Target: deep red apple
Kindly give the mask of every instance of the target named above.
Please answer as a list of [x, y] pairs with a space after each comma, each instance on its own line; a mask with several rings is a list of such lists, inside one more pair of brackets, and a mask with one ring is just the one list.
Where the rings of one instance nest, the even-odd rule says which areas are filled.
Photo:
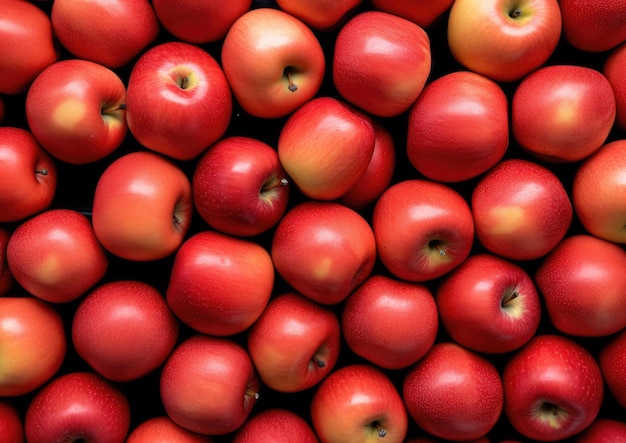
[[251, 416], [233, 436], [232, 443], [273, 443], [279, 441], [295, 443], [318, 443], [319, 441], [311, 426], [303, 417], [290, 410], [277, 407], [265, 410], [255, 415]]
[[563, 23], [563, 34], [566, 41], [571, 45], [580, 50], [590, 52], [600, 52], [610, 50], [626, 40], [626, 11], [621, 0], [559, 0]]
[[132, 430], [125, 441], [127, 443], [213, 443], [214, 439], [210, 436], [196, 433], [188, 430], [177, 424], [167, 416], [154, 416], [142, 422]]
[[606, 419], [598, 418], [589, 427], [576, 437], [575, 443], [612, 443], [626, 441], [626, 422], [614, 419]]
[[0, 226], [0, 297], [8, 294], [14, 286], [15, 282], [8, 265], [6, 254], [8, 241], [12, 232]]
[[14, 403], [8, 399], [0, 399], [0, 434], [7, 443], [23, 443], [25, 438], [24, 433], [24, 427], [22, 418], [18, 409]]
[[610, 339], [602, 348], [598, 357], [598, 361], [606, 384], [610, 392], [620, 405], [626, 408], [626, 330], [623, 330]]
[[603, 73], [611, 85], [616, 99], [616, 123], [619, 128], [626, 131], [626, 77], [623, 72], [626, 72], [626, 44], [625, 42], [612, 50], [605, 60], [602, 70]]
[[370, 2], [376, 9], [396, 15], [412, 21], [423, 28], [428, 28], [444, 15], [451, 7], [455, 0], [430, 0], [426, 1], [404, 0], [371, 0]]

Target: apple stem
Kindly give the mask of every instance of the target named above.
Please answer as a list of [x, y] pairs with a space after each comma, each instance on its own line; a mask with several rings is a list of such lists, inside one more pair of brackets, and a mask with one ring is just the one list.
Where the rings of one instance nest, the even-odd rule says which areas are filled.
[[176, 224], [176, 225], [181, 223], [181, 221], [180, 217], [179, 217], [175, 214], [173, 214], [173, 223]]
[[519, 17], [522, 13], [522, 10], [518, 8], [514, 9], [509, 15], [511, 18], [515, 18]]
[[267, 186], [263, 186], [262, 191], [267, 191], [281, 187], [285, 186], [289, 184], [289, 182], [286, 178], [282, 178], [281, 180], [272, 184]]
[[291, 92], [295, 92], [298, 88], [298, 87], [293, 81], [290, 74], [290, 69], [288, 68], [287, 67], [284, 71], [284, 75], [285, 75], [288, 81], [288, 88]]
[[515, 291], [511, 293], [506, 295], [502, 301], [502, 305], [503, 307], [507, 305], [509, 302], [513, 300], [519, 296], [519, 292]]
[[259, 392], [257, 392], [253, 390], [249, 389], [250, 390], [246, 390], [245, 395], [252, 397], [256, 400], [258, 400], [260, 395]]
[[382, 428], [379, 424], [376, 424], [375, 427], [378, 432], [379, 437], [384, 437], [388, 434], [387, 433], [386, 429]]
[[46, 168], [39, 170], [34, 171], [36, 172], [34, 173], [40, 174], [44, 176], [47, 176], [49, 172], [48, 169], [44, 169]]
[[312, 359], [317, 366], [317, 367], [322, 368], [323, 368], [326, 366], [326, 362], [322, 360], [315, 356]]
[[430, 242], [430, 246], [437, 250], [441, 256], [445, 256], [447, 254], [445, 249], [441, 246], [440, 242], [434, 240]]

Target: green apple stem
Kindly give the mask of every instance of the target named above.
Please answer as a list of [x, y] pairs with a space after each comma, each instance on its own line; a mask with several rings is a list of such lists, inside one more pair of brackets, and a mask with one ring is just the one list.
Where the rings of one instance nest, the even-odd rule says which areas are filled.
[[506, 295], [503, 299], [501, 304], [503, 308], [504, 307], [510, 302], [519, 296], [519, 292], [518, 294], [517, 290]]
[[256, 400], [258, 400], [260, 395], [259, 392], [255, 391], [251, 389], [249, 389], [245, 391], [245, 395], [252, 397]]
[[284, 71], [284, 74], [287, 79], [288, 83], [288, 88], [291, 92], [295, 92], [298, 88], [298, 86], [294, 83], [292, 78], [291, 77], [291, 68], [287, 67]]

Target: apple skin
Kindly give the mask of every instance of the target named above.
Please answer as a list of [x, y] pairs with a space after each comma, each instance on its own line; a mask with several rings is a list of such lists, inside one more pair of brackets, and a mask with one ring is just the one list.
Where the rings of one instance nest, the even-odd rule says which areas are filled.
[[149, 261], [164, 258], [174, 253], [182, 243], [189, 228], [193, 212], [193, 202], [191, 182], [183, 170], [177, 165], [164, 156], [148, 151], [137, 151], [121, 156], [110, 163], [102, 173], [96, 185], [92, 207], [92, 221], [94, 230], [99, 241], [111, 253], [124, 259], [136, 261]]
[[474, 351], [491, 354], [511, 352], [523, 346], [534, 336], [539, 326], [541, 317], [541, 302], [532, 277], [520, 266], [516, 263], [491, 254], [474, 254], [469, 257], [446, 277], [436, 289], [435, 297], [441, 322], [450, 337], [456, 342]]
[[562, 27], [559, 4], [558, 0], [525, 0], [513, 2], [508, 0], [456, 0], [452, 5], [448, 18], [447, 33], [449, 49], [456, 60], [470, 70], [486, 76], [498, 82], [513, 82], [521, 79], [546, 63], [556, 49], [560, 39]]
[[267, 231], [276, 225], [285, 212], [289, 201], [290, 189], [289, 179], [280, 161], [276, 150], [262, 141], [244, 136], [230, 136], [222, 139], [210, 147], [197, 161], [192, 178], [192, 187], [195, 210], [206, 223], [215, 229], [227, 234], [243, 237], [255, 236]]
[[278, 392], [300, 392], [315, 386], [334, 369], [340, 353], [341, 339], [340, 321], [334, 311], [328, 307], [314, 302], [295, 292], [286, 292], [274, 297], [247, 334], [247, 348], [263, 384]]
[[573, 218], [573, 209], [568, 193], [556, 173], [539, 163], [522, 159], [510, 158], [502, 161], [482, 176], [472, 191], [471, 204], [477, 239], [488, 252], [513, 260], [526, 261], [543, 257], [555, 247], [567, 233]]
[[2, 7], [3, 25], [0, 31], [0, 94], [16, 95], [25, 92], [40, 72], [50, 65], [58, 60], [50, 17], [38, 7], [30, 2], [24, 1], [4, 1]]
[[422, 284], [406, 282], [378, 274], [370, 277], [346, 299], [341, 312], [341, 330], [346, 343], [354, 353], [383, 369], [402, 369], [414, 364], [426, 354], [434, 344], [438, 331], [439, 320], [436, 303], [429, 288]]
[[373, 365], [365, 364], [350, 364], [333, 371], [317, 388], [311, 401], [310, 413], [314, 430], [321, 441], [327, 443], [338, 443], [377, 442], [384, 438], [385, 443], [400, 443], [404, 441], [408, 427], [408, 419], [406, 410], [400, 394], [387, 374]]
[[98, 375], [90, 372], [71, 372], [59, 376], [38, 391], [29, 404], [26, 413], [24, 426], [27, 442], [44, 443], [52, 441], [85, 441], [96, 443], [119, 443], [125, 441], [130, 427], [130, 405], [125, 394], [114, 385]]
[[8, 294], [13, 288], [15, 284], [15, 281], [9, 268], [6, 254], [8, 241], [12, 232], [0, 225], [0, 297]]
[[626, 330], [622, 330], [610, 339], [602, 348], [598, 356], [598, 361], [607, 387], [612, 395], [621, 406], [626, 408]]
[[230, 339], [201, 335], [192, 335], [175, 348], [162, 369], [160, 381], [160, 392], [163, 405], [169, 417], [177, 424], [193, 432], [210, 435], [222, 435], [236, 431], [246, 420], [253, 409], [259, 395], [260, 382], [248, 353], [243, 347]]
[[460, 194], [449, 186], [428, 180], [416, 179], [406, 179], [391, 186], [380, 196], [374, 208], [372, 222], [378, 256], [385, 268], [395, 276], [408, 281], [422, 282], [441, 277], [455, 268], [470, 254], [474, 238], [474, 224], [469, 206]]
[[563, 35], [565, 40], [575, 48], [588, 52], [601, 52], [610, 50], [626, 40], [626, 13], [620, 0], [605, 0], [601, 1], [591, 0], [559, 0], [563, 24]]
[[237, 238], [214, 231], [201, 231], [185, 240], [175, 255], [166, 292], [166, 299], [173, 312], [187, 325], [201, 333], [218, 336], [229, 336], [242, 332], [253, 324], [265, 309], [272, 293], [275, 276], [274, 268], [270, 254], [263, 246], [251, 241]]
[[112, 5], [109, 0], [55, 0], [52, 5], [50, 16], [55, 35], [63, 47], [77, 58], [93, 61], [112, 69], [120, 68], [128, 64], [142, 51], [157, 38], [160, 31], [160, 24], [150, 2], [146, 0], [130, 0]]
[[423, 28], [408, 20], [389, 13], [374, 10], [359, 13], [342, 26], [336, 38], [333, 52], [332, 73], [333, 83], [339, 93], [345, 100], [370, 114], [381, 117], [390, 117], [397, 116], [408, 110], [422, 92], [431, 71], [431, 59], [430, 40]]
[[12, 296], [0, 297], [0, 341], [2, 345], [2, 355], [0, 359], [0, 397], [11, 397], [23, 395], [34, 391], [53, 378], [63, 363], [67, 349], [63, 320], [59, 312], [51, 305], [33, 296], [16, 297]]
[[455, 0], [428, 0], [424, 1], [404, 0], [370, 0], [370, 2], [376, 9], [402, 17], [411, 21], [423, 28], [428, 28], [447, 12], [448, 12]]
[[542, 294], [551, 323], [560, 331], [568, 335], [588, 337], [598, 337], [613, 334], [626, 327], [626, 312], [622, 307], [626, 302], [626, 276], [624, 272], [626, 265], [626, 252], [620, 245], [586, 234], [580, 234], [567, 237], [561, 241], [549, 255], [545, 257], [537, 269], [534, 279], [538, 288]]
[[626, 70], [626, 43], [623, 43], [612, 50], [607, 57], [602, 68], [602, 72], [605, 76], [611, 85], [616, 99], [616, 124], [621, 130], [626, 130], [626, 78], [623, 74]]
[[292, 411], [278, 407], [263, 410], [255, 415], [251, 416], [235, 434], [232, 439], [232, 443], [274, 443], [279, 441], [297, 443], [318, 443], [319, 441], [312, 428], [304, 418]]
[[432, 180], [443, 182], [459, 182], [473, 178], [487, 171], [498, 163], [506, 153], [509, 142], [508, 100], [502, 88], [494, 81], [482, 75], [469, 71], [457, 71], [442, 76], [434, 80], [426, 86], [409, 112], [408, 132], [406, 149], [409, 160], [418, 172]]
[[460, 441], [482, 438], [494, 427], [500, 416], [503, 406], [503, 389], [500, 375], [493, 363], [479, 355], [455, 343], [442, 341], [435, 344], [428, 353], [405, 374], [402, 388], [403, 396], [409, 415], [421, 429], [438, 438]]
[[608, 419], [598, 418], [586, 429], [575, 438], [575, 443], [610, 443], [626, 441], [626, 422], [613, 419]]
[[41, 299], [54, 303], [65, 303], [76, 300], [100, 281], [105, 275], [109, 265], [109, 258], [96, 237], [90, 220], [84, 214], [68, 209], [50, 209], [23, 222], [13, 231], [7, 245], [7, 259], [11, 272], [15, 279], [25, 290]]
[[361, 4], [363, 0], [317, 0], [306, 2], [295, 0], [276, 0], [276, 3], [280, 9], [297, 18], [313, 29], [319, 31], [329, 32], [336, 29], [344, 23]]
[[133, 66], [128, 80], [126, 104], [126, 115], [129, 130], [139, 143], [149, 149], [179, 160], [190, 160], [195, 158], [224, 135], [230, 122], [233, 107], [231, 89], [222, 68], [214, 57], [199, 46], [179, 41], [159, 43], [145, 51]]
[[112, 70], [94, 62], [78, 59], [69, 59], [54, 63], [42, 71], [33, 82], [28, 91], [25, 104], [27, 121], [30, 129], [37, 140], [55, 158], [73, 164], [91, 163], [106, 157], [115, 151], [123, 142], [127, 133], [126, 117], [124, 107], [126, 88], [120, 77]]
[[514, 138], [524, 150], [544, 161], [558, 163], [579, 161], [594, 153], [604, 144], [613, 127], [616, 116], [616, 102], [612, 87], [607, 78], [599, 71], [589, 67], [563, 64], [542, 67], [527, 76], [516, 86], [511, 103], [511, 127]]
[[178, 425], [167, 416], [154, 416], [142, 422], [132, 430], [125, 441], [125, 443], [170, 443], [174, 442], [179, 443], [214, 443], [213, 437], [192, 432]]
[[359, 213], [339, 203], [307, 200], [290, 209], [279, 222], [273, 234], [271, 245], [271, 256], [276, 270], [280, 275], [294, 290], [319, 303], [329, 305], [340, 303], [369, 276], [373, 269], [376, 259], [376, 248], [374, 235], [371, 226]]
[[245, 112], [255, 117], [271, 119], [286, 116], [314, 97], [321, 87], [325, 72], [326, 64], [324, 52], [316, 36], [306, 24], [294, 16], [278, 9], [268, 7], [252, 8], [241, 16], [232, 24], [223, 41], [221, 51], [221, 63], [237, 102]]
[[93, 290], [83, 299], [75, 310], [71, 325], [72, 342], [76, 351], [94, 370], [107, 379], [118, 382], [125, 382], [140, 378], [152, 372], [162, 365], [176, 344], [179, 330], [178, 320], [171, 311], [165, 300], [157, 289], [149, 284], [138, 281], [112, 281], [103, 284]]
[[3, 171], [0, 181], [0, 205], [3, 209], [0, 213], [0, 222], [14, 222], [21, 221], [50, 207], [55, 196], [58, 178], [56, 162], [41, 146], [30, 131], [16, 127], [0, 127], [0, 165]]
[[0, 434], [7, 443], [23, 443], [25, 438], [24, 433], [24, 428], [22, 418], [15, 404], [7, 398], [0, 400]]
[[604, 391], [602, 376], [596, 360], [583, 346], [567, 336], [551, 334], [541, 334], [534, 337], [522, 348], [515, 353], [505, 364], [502, 375], [504, 388], [504, 409], [507, 419], [513, 427], [527, 438], [545, 441], [553, 441], [567, 439], [587, 428], [595, 419], [601, 407]]

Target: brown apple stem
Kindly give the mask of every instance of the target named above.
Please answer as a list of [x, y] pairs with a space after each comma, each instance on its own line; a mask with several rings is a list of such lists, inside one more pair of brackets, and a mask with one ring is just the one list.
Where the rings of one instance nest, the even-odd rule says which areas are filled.
[[509, 15], [511, 18], [515, 18], [519, 17], [522, 13], [522, 10], [518, 8], [514, 9], [516, 10], [511, 11]]
[[441, 256], [445, 256], [446, 255], [446, 251], [442, 246], [439, 241], [434, 240], [430, 242], [430, 247], [431, 247], [437, 250]]
[[256, 400], [258, 400], [260, 395], [259, 392], [254, 391], [254, 390], [249, 389], [245, 391], [245, 395], [252, 397]]
[[36, 172], [34, 173], [40, 174], [44, 176], [47, 176], [49, 172], [48, 169], [44, 169], [46, 168], [39, 170], [34, 171]]
[[326, 362], [315, 356], [313, 356], [312, 359], [315, 364], [320, 368], [324, 368], [326, 366]]
[[286, 68], [284, 71], [284, 75], [286, 76], [288, 83], [288, 88], [291, 92], [295, 92], [298, 88], [298, 86], [294, 83], [292, 78], [291, 77], [291, 72], [290, 68]]
[[509, 302], [513, 300], [519, 296], [519, 292], [515, 291], [511, 293], [506, 295], [502, 301], [502, 305], [503, 307], [507, 305]]
[[263, 186], [262, 191], [262, 192], [267, 191], [281, 187], [288, 185], [289, 181], [285, 178], [282, 178], [282, 179], [278, 181], [271, 184], [272, 185]]

